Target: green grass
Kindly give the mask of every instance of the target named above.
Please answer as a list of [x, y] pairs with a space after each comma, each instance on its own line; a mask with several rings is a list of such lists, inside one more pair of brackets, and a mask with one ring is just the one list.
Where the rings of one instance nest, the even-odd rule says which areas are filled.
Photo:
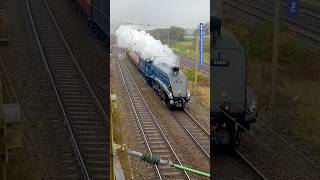
[[[195, 68], [191, 68], [193, 69], [184, 69], [183, 71], [187, 79], [187, 80], [192, 81], [196, 80], [195, 79]], [[197, 73], [197, 81], [199, 82], [203, 82], [209, 79], [205, 76], [199, 71]]]
[[[319, 80], [320, 74], [320, 53], [319, 48], [312, 48], [304, 47], [297, 41], [298, 37], [294, 34], [282, 27], [279, 54], [279, 68], [277, 74], [277, 103], [284, 105], [282, 108], [274, 110], [286, 113], [287, 117], [291, 118], [293, 125], [288, 126], [288, 130], [289, 134], [296, 138], [301, 139], [306, 142], [313, 143], [320, 140], [320, 116], [319, 112], [320, 100], [319, 92], [320, 92]], [[254, 89], [257, 94], [259, 106], [261, 108], [267, 108], [270, 99], [272, 67], [272, 35], [273, 25], [269, 22], [264, 22], [254, 26], [247, 24], [241, 24], [231, 19], [227, 19], [224, 23], [227, 27], [227, 29], [231, 30], [242, 45], [245, 51], [247, 59], [248, 79], [248, 83]]]
[[296, 136], [307, 139], [315, 139], [315, 140], [320, 138], [320, 113], [319, 109], [320, 105], [320, 98], [319, 94], [320, 90], [320, 86], [318, 82], [310, 81], [300, 82], [290, 81], [290, 83], [285, 84], [285, 87], [282, 87], [280, 93], [290, 96], [294, 104], [294, 112], [298, 112], [296, 117], [297, 121], [296, 122], [297, 124], [290, 132]]
[[[174, 52], [176, 54], [180, 56], [185, 56], [195, 60], [198, 60], [199, 58], [197, 53], [195, 49], [195, 43], [192, 41], [182, 41], [180, 42], [174, 42], [170, 43], [170, 47]], [[205, 41], [204, 52], [204, 61], [205, 61], [209, 62], [210, 56], [209, 52], [210, 46], [209, 41], [207, 40]]]
[[[239, 26], [243, 29], [239, 31], [239, 29], [231, 26], [231, 29], [234, 33], [243, 46], [248, 56], [254, 59], [262, 61], [271, 62], [272, 58], [273, 40], [273, 24], [270, 22], [262, 22], [255, 27], [250, 29], [250, 28], [244, 26], [243, 24]], [[289, 63], [300, 59], [308, 54], [309, 50], [305, 50], [295, 39], [295, 35], [285, 30], [285, 27], [282, 27], [282, 31], [280, 37], [281, 37], [280, 41], [279, 58], [280, 63]]]

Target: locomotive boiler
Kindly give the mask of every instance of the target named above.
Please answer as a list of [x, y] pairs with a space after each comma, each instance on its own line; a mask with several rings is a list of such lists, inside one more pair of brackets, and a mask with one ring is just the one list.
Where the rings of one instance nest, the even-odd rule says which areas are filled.
[[240, 135], [244, 132], [250, 131], [255, 123], [257, 115], [257, 100], [255, 94], [251, 88], [247, 86], [246, 73], [246, 60], [245, 55], [240, 43], [237, 40], [231, 33], [226, 30], [221, 28], [221, 20], [217, 18], [211, 18], [211, 34], [213, 45], [211, 48], [211, 63], [210, 67], [211, 77], [211, 105], [210, 120], [213, 144], [230, 145], [234, 147], [240, 144]]
[[187, 80], [185, 76], [178, 66], [172, 64], [164, 63], [166, 61], [165, 57], [158, 57], [160, 58], [164, 58], [160, 61], [163, 63], [155, 63], [151, 58], [143, 58], [138, 52], [134, 52], [130, 50], [127, 50], [127, 55], [128, 53], [129, 58], [132, 62], [142, 74], [153, 89], [160, 97], [171, 110], [176, 108], [183, 109], [190, 99], [190, 93], [187, 87]]

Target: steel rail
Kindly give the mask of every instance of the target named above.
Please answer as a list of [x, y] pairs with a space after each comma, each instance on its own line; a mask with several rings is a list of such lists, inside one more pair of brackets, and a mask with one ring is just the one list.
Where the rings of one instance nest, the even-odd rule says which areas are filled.
[[51, 18], [54, 23], [57, 30], [72, 60], [78, 70], [78, 74], [79, 72], [82, 77], [82, 79], [86, 82], [83, 84], [85, 84], [89, 90], [91, 94], [94, 98], [95, 102], [99, 108], [100, 111], [103, 115], [107, 123], [110, 124], [108, 117], [106, 114], [106, 113], [102, 107], [101, 103], [100, 102], [96, 96], [90, 84], [81, 68], [74, 55], [65, 38], [51, 10], [47, 2], [47, 0], [44, 0], [45, 4], [47, 8]]
[[[103, 164], [107, 164], [107, 152], [102, 152], [108, 148], [108, 143], [105, 131], [109, 124], [109, 120], [99, 101], [93, 91], [86, 77], [75, 58], [46, 0], [41, 1], [45, 4], [35, 4], [32, 6], [44, 6], [43, 9], [36, 7], [40, 13], [49, 13], [39, 17], [39, 13], [34, 16], [29, 0], [26, 0], [27, 7], [35, 39], [44, 65], [48, 74], [59, 103], [73, 148], [76, 157], [81, 170], [81, 174], [85, 179], [98, 178], [107, 178], [107, 167], [102, 167]], [[91, 148], [96, 145], [99, 148]], [[36, 22], [35, 17], [40, 21]], [[88, 119], [95, 119], [89, 122]]]
[[[191, 68], [195, 67], [195, 63], [196, 63], [198, 62], [194, 60], [186, 57], [184, 57], [180, 58], [180, 60], [181, 64], [187, 67]], [[197, 69], [200, 69], [205, 76], [210, 77], [210, 64], [206, 62], [204, 62], [204, 67], [202, 68], [197, 67], [199, 68]], [[205, 68], [209, 68], [209, 70], [207, 69]]]
[[[187, 123], [188, 120], [187, 119], [183, 119], [183, 122], [178, 118], [175, 112], [173, 112], [174, 117], [192, 139], [210, 161], [210, 150], [205, 148], [204, 146], [210, 147], [210, 133], [194, 118], [190, 113], [185, 110], [183, 111], [189, 118], [189, 122], [196, 125], [192, 127], [194, 128], [186, 127], [189, 126], [183, 123]], [[200, 141], [199, 139], [204, 137], [204, 136], [199, 137], [199, 136], [192, 132], [195, 130], [200, 130], [204, 134], [207, 139], [208, 137], [208, 142], [198, 142]]]
[[[254, 134], [250, 131], [248, 130], [242, 125], [237, 122], [235, 118], [232, 117], [224, 110], [215, 103], [212, 104], [218, 109], [229, 119], [235, 123], [237, 127], [242, 129], [244, 131], [254, 139], [258, 142], [259, 142], [265, 147], [269, 150], [269, 152], [276, 154], [279, 154], [276, 152], [269, 146]], [[279, 159], [283, 162], [288, 163], [287, 160], [287, 159], [282, 158], [284, 157], [279, 157]], [[296, 167], [293, 167], [292, 164], [289, 163], [289, 165], [291, 168], [296, 169]], [[309, 179], [304, 175], [304, 174], [300, 176], [302, 176], [307, 179]]]
[[[306, 4], [302, 3], [304, 2], [299, 2], [299, 7], [302, 9], [298, 11], [301, 12], [301, 13], [316, 19], [320, 19], [320, 16], [318, 16], [314, 14], [311, 13], [320, 13], [314, 10], [316, 9], [310, 8], [312, 7], [307, 7]], [[284, 1], [282, 1], [282, 6], [285, 10], [287, 7], [286, 2]], [[274, 0], [264, 0], [270, 3], [275, 4], [276, 1]], [[304, 9], [306, 10], [303, 10]]]
[[74, 136], [72, 128], [67, 115], [66, 114], [65, 109], [62, 103], [61, 98], [58, 92], [57, 88], [53, 79], [53, 77], [48, 65], [46, 57], [39, 38], [35, 23], [33, 18], [32, 13], [29, 2], [29, 0], [26, 0], [27, 9], [29, 14], [30, 22], [31, 20], [32, 27], [37, 44], [45, 67], [48, 73], [52, 84], [56, 95], [60, 106], [63, 113], [65, 124], [66, 122], [67, 128], [68, 128], [72, 143], [73, 144], [76, 155], [79, 161], [80, 166], [84, 176], [87, 180], [90, 180], [90, 178], [86, 167], [82, 156], [80, 152], [78, 144], [76, 143], [75, 136]]
[[237, 149], [235, 149], [236, 154], [248, 164], [263, 180], [268, 180], [254, 165]]
[[[265, 128], [266, 129], [272, 133], [276, 136], [286, 145], [291, 149], [296, 152], [305, 159], [306, 159], [310, 162], [316, 167], [319, 169], [320, 169], [320, 168], [316, 162], [311, 158], [306, 155], [289, 142], [286, 138], [279, 134], [280, 133], [275, 132], [275, 130], [271, 129], [268, 125], [262, 122], [262, 124]], [[251, 117], [257, 121], [258, 121], [257, 117], [252, 113], [248, 110], [242, 105], [238, 103], [234, 103], [238, 106], [244, 111]], [[236, 102], [232, 96], [228, 95], [229, 100]], [[219, 87], [218, 90], [219, 92], [223, 92], [222, 91]]]
[[[139, 95], [140, 98], [145, 106], [147, 111], [146, 112], [151, 115], [153, 121], [156, 126], [160, 132], [161, 136], [162, 136], [166, 143], [169, 148], [168, 148], [174, 156], [177, 161], [178, 161], [179, 165], [183, 165], [182, 164], [174, 149], [173, 148], [170, 143], [152, 112], [148, 105], [139, 89], [126, 64], [123, 59], [118, 56], [119, 57], [117, 61], [121, 76], [131, 103], [131, 105], [133, 108], [135, 112], [135, 115], [139, 125], [141, 133], [142, 133], [149, 152], [152, 153], [151, 146], [146, 135], [147, 134], [144, 130], [142, 123], [138, 115], [137, 110], [137, 109], [133, 103], [132, 94], [133, 93], [130, 93], [127, 82], [125, 79], [123, 71], [119, 61], [122, 61], [123, 65], [125, 68], [125, 72], [127, 72], [129, 76], [129, 78], [133, 84], [134, 88]], [[188, 180], [190, 178], [187, 172], [185, 171], [183, 171]], [[156, 167], [157, 172], [161, 177], [161, 175], [160, 171], [158, 167]]]
[[[117, 61], [119, 70], [121, 75], [122, 80], [123, 80], [126, 91], [130, 101], [132, 107], [135, 115], [136, 119], [139, 119], [138, 114], [135, 108], [134, 109], [134, 104], [131, 96], [126, 83], [125, 82], [127, 81], [125, 81], [123, 73], [120, 65], [119, 60]], [[146, 136], [144, 131], [142, 130], [141, 133], [145, 142], [146, 142], [147, 149], [151, 156], [152, 155], [154, 154], [152, 152]], [[162, 180], [162, 176], [161, 176], [158, 166], [154, 165], [156, 169], [156, 172], [159, 178]], [[137, 121], [140, 129], [142, 129], [143, 129], [140, 121]], [[118, 56], [118, 59], [122, 58]], [[117, 53], [118, 55], [118, 52]]]
[[[237, 6], [234, 2], [224, 1], [223, 2], [223, 3], [233, 7], [234, 8], [238, 9], [246, 13], [262, 20], [265, 20], [270, 21], [270, 19], [259, 14], [257, 14], [253, 12], [242, 7]], [[309, 26], [303, 25], [305, 24], [298, 23], [294, 21], [287, 18], [285, 19], [287, 23], [295, 26], [301, 29], [301, 30], [305, 30], [309, 32], [310, 33], [312, 33], [320, 34], [320, 31]], [[288, 29], [297, 34], [303, 37], [313, 41], [317, 43], [320, 43], [320, 38], [313, 37], [316, 35], [314, 34], [313, 35], [312, 37], [310, 34], [305, 34], [305, 33], [295, 29], [291, 27], [291, 28], [289, 27]], [[272, 13], [269, 11], [265, 10], [253, 5], [243, 1], [238, 1], [240, 2], [259, 11], [264, 13], [265, 15], [273, 17], [273, 13]]]

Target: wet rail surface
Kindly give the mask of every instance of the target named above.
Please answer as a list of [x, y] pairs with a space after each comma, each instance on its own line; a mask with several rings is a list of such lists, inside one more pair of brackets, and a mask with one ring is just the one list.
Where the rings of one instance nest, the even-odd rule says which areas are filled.
[[[195, 63], [196, 61], [187, 57], [180, 57], [180, 63], [187, 68], [194, 68], [196, 64]], [[199, 67], [199, 64], [198, 67], [203, 74], [208, 77], [210, 76], [210, 64], [206, 62], [204, 62], [204, 66], [203, 67]]]
[[[300, 21], [302, 20], [299, 21], [285, 17], [283, 17], [283, 21], [288, 25], [287, 28], [301, 37], [305, 38], [312, 41], [316, 43], [320, 43], [320, 29], [319, 29], [313, 25], [320, 25], [319, 20], [320, 16], [319, 15], [315, 15], [310, 13], [310, 9], [309, 7], [309, 11], [303, 11], [305, 16], [311, 16], [314, 20], [308, 25], [305, 23], [311, 21], [311, 19]], [[255, 2], [250, 1], [238, 0], [234, 1], [226, 0], [228, 1], [223, 1], [223, 2], [226, 6], [234, 8], [252, 16], [258, 18], [256, 19], [262, 20], [273, 21], [274, 15], [274, 7], [271, 6], [271, 8], [258, 6]], [[316, 14], [316, 11], [312, 12]], [[272, 0], [268, 0], [269, 2]], [[305, 8], [306, 10], [306, 6], [304, 6]], [[318, 23], [313, 23], [316, 22]]]
[[176, 112], [172, 112], [172, 113], [175, 118], [180, 124], [183, 128], [189, 135], [195, 143], [201, 150], [207, 158], [207, 160], [210, 160], [210, 133], [201, 126], [197, 120], [193, 117], [186, 111], [174, 111]]
[[[138, 125], [139, 129], [144, 141], [145, 146], [148, 152], [148, 153], [158, 155], [160, 156], [160, 158], [171, 160], [171, 161], [181, 163], [175, 151], [168, 140], [160, 126], [143, 97], [125, 62], [124, 56], [121, 57], [117, 52], [118, 57], [117, 61], [120, 73], [122, 79], [127, 93], [129, 98], [129, 102], [128, 102], [131, 106], [130, 111], [133, 115], [135, 121]], [[154, 169], [155, 169], [154, 178], [161, 179], [190, 179], [189, 175], [184, 171], [179, 170], [171, 167], [162, 165], [156, 166], [155, 164]]]
[[[64, 119], [73, 148], [63, 154], [64, 159], [63, 163], [67, 165], [68, 178], [85, 179], [105, 179], [109, 178], [109, 139], [108, 130], [109, 122], [106, 114], [99, 102], [73, 54], [57, 23], [51, 10], [46, 0], [25, 0], [34, 34], [43, 62], [49, 75], [61, 109], [63, 113]], [[74, 153], [77, 158], [74, 158]]]
[[248, 160], [237, 150], [233, 152], [229, 151], [231, 150], [224, 149], [220, 147], [221, 148], [220, 150], [215, 152], [213, 156], [212, 167], [213, 178], [217, 180], [224, 179], [228, 180], [229, 179], [236, 179], [257, 180], [267, 180], [261, 172]]

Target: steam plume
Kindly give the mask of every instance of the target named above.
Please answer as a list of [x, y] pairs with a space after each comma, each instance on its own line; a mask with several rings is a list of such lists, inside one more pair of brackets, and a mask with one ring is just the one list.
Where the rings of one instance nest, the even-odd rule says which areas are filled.
[[155, 64], [162, 63], [166, 63], [171, 66], [176, 65], [176, 67], [179, 63], [178, 56], [173, 53], [173, 52], [167, 45], [163, 45], [160, 40], [157, 40], [153, 38], [150, 34], [145, 31], [141, 31], [136, 28], [136, 27], [129, 25], [121, 25], [117, 30], [116, 32], [117, 40], [118, 45], [124, 48], [130, 48], [131, 50], [139, 52], [143, 58], [149, 58], [153, 59]]

